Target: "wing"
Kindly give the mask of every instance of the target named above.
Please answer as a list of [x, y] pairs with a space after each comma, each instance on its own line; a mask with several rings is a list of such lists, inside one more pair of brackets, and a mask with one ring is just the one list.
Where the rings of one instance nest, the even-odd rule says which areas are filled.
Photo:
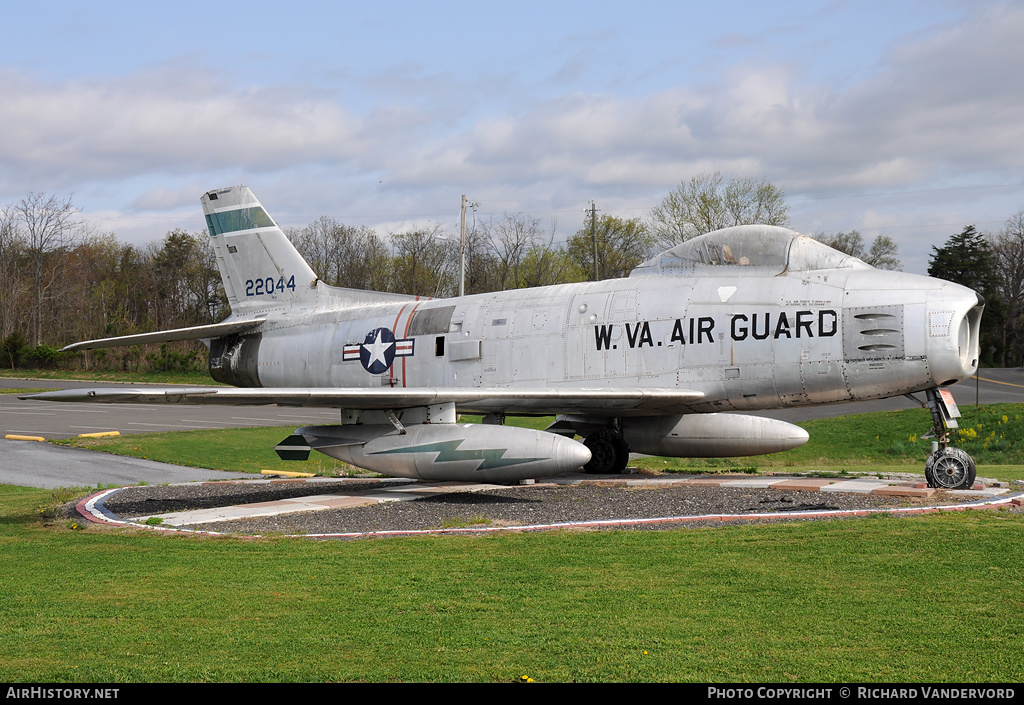
[[266, 318], [257, 318], [237, 321], [223, 322], [215, 324], [176, 329], [78, 342], [64, 347], [62, 351], [105, 348], [112, 347], [208, 338], [214, 338], [249, 331], [265, 322]]
[[627, 389], [560, 386], [552, 388], [355, 388], [235, 388], [231, 387], [169, 388], [86, 388], [27, 395], [19, 398], [47, 401], [105, 403], [137, 403], [144, 404], [167, 403], [237, 406], [252, 405], [274, 405], [292, 407], [321, 407], [366, 410], [400, 409], [452, 402], [462, 413], [587, 414], [601, 416], [639, 416], [691, 413], [691, 405], [701, 400], [705, 394], [698, 391], [670, 389]]

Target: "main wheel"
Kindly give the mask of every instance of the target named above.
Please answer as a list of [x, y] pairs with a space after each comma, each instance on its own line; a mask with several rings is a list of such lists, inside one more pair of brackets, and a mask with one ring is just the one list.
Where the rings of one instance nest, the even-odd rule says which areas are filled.
[[948, 447], [936, 451], [929, 456], [925, 468], [925, 476], [929, 487], [951, 490], [958, 489], [968, 489], [973, 486], [976, 476], [976, 467], [972, 458], [964, 450]]
[[585, 472], [593, 474], [609, 474], [620, 473], [627, 466], [629, 455], [628, 445], [620, 433], [612, 429], [601, 429], [592, 433], [585, 439], [584, 444], [592, 453], [592, 460], [584, 466]]

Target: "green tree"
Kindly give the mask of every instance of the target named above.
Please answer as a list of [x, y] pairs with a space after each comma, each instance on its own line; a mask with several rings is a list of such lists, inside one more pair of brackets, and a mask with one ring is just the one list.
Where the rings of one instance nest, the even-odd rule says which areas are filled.
[[151, 299], [156, 327], [160, 329], [183, 327], [213, 323], [226, 314], [226, 301], [212, 248], [205, 237], [195, 235], [183, 230], [176, 229], [167, 233], [159, 245], [150, 245]]
[[726, 227], [755, 223], [782, 226], [789, 225], [788, 206], [785, 201], [785, 192], [763, 177], [759, 179], [749, 178], [724, 180], [720, 172], [701, 172], [687, 181], [683, 181], [674, 189], [650, 212], [651, 230], [659, 245], [668, 248], [699, 235]]
[[897, 257], [898, 251], [898, 247], [892, 239], [884, 235], [878, 235], [872, 243], [871, 247], [864, 261], [869, 264], [879, 269], [892, 270], [902, 270], [902, 263]]
[[998, 285], [995, 254], [987, 238], [972, 225], [968, 225], [958, 234], [951, 236], [941, 248], [933, 246], [927, 275], [963, 285], [973, 289], [986, 300], [986, 310], [982, 320], [980, 341], [982, 359], [988, 364], [994, 364], [996, 360], [1003, 357], [1001, 329], [1003, 324], [1002, 306], [997, 295]]
[[597, 241], [598, 276], [603, 280], [628, 276], [629, 272], [650, 256], [655, 241], [649, 229], [639, 218], [626, 220], [610, 215], [601, 215], [596, 218], [596, 223], [592, 223], [592, 215], [588, 212], [584, 225], [569, 240], [566, 247], [569, 257], [578, 269], [581, 275], [587, 279], [592, 279], [594, 270], [594, 236]]
[[534, 287], [584, 281], [585, 277], [567, 251], [563, 249], [549, 245], [538, 244], [531, 248], [521, 262], [519, 269], [522, 286], [527, 287]]

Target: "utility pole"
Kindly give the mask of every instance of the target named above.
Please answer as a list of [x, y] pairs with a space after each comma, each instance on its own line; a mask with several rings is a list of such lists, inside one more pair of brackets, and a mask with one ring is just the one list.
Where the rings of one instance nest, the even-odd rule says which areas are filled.
[[460, 266], [459, 298], [465, 295], [465, 266], [466, 262], [465, 257], [466, 242], [465, 235], [465, 226], [467, 199], [464, 193], [461, 199], [461, 240], [460, 251], [461, 255]]
[[599, 281], [598, 256], [598, 250], [596, 230], [596, 201], [591, 201], [591, 230], [593, 245], [594, 273], [594, 282]]
[[[461, 233], [460, 240], [460, 272], [459, 295], [460, 297], [465, 295], [465, 277], [466, 255], [466, 241], [465, 230], [466, 212], [467, 206], [474, 209], [475, 214], [475, 209], [479, 206], [479, 202], [468, 202], [465, 193], [461, 198], [461, 208], [460, 229]], [[474, 216], [474, 229], [475, 227], [475, 215]]]

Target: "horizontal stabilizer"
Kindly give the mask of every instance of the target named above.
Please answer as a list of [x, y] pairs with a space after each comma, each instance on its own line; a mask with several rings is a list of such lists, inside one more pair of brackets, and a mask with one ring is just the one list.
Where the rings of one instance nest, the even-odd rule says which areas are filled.
[[601, 416], [650, 415], [691, 412], [690, 405], [698, 402], [705, 396], [699, 391], [668, 389], [587, 388], [566, 386], [539, 388], [263, 388], [206, 387], [194, 388], [85, 388], [28, 395], [20, 398], [44, 401], [121, 403], [175, 403], [232, 406], [261, 405], [337, 408], [351, 410], [380, 410], [413, 408], [452, 402], [460, 413], [562, 414], [577, 413]]
[[258, 318], [176, 329], [78, 342], [64, 347], [61, 351], [71, 351], [170, 342], [175, 341], [214, 338], [250, 331], [264, 322], [266, 318]]

